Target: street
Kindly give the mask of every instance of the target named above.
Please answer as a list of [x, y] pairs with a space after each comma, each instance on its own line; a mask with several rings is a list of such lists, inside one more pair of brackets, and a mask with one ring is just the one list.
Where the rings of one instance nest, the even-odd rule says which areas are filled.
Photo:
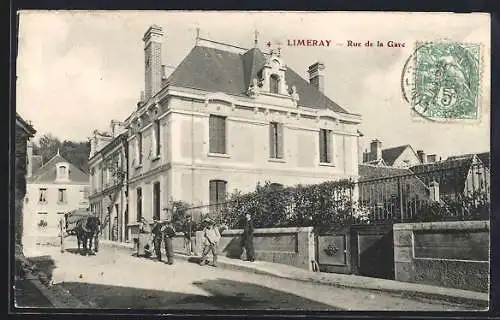
[[[171, 309], [277, 309], [300, 310], [421, 310], [429, 311], [468, 310], [475, 308], [431, 299], [412, 298], [368, 290], [335, 287], [273, 277], [239, 271], [227, 270], [210, 266], [200, 266], [195, 263], [177, 259], [172, 266], [144, 258], [133, 257], [131, 251], [103, 246], [97, 254], [92, 256], [81, 256], [75, 251], [76, 243], [68, 242], [67, 251], [61, 254], [58, 247], [42, 246], [26, 250], [26, 256], [31, 260], [52, 279], [53, 287], [62, 287], [70, 292], [72, 296], [93, 308]], [[28, 300], [31, 307], [34, 299], [17, 299], [19, 304]]]

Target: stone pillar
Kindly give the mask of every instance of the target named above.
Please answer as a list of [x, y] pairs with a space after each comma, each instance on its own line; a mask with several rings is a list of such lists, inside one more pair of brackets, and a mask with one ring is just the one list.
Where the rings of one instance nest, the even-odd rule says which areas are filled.
[[430, 184], [429, 188], [430, 198], [431, 201], [435, 201], [436, 202], [440, 200], [439, 183], [435, 181], [432, 181]]

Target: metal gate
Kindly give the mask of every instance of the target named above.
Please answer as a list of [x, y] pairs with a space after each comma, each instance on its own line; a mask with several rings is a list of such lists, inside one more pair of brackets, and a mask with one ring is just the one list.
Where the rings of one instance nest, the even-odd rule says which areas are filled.
[[363, 225], [351, 225], [340, 228], [319, 232], [316, 237], [316, 258], [320, 271], [334, 273], [353, 274], [388, 279], [394, 279], [394, 252], [392, 228], [392, 224], [386, 224], [374, 225], [367, 224]]

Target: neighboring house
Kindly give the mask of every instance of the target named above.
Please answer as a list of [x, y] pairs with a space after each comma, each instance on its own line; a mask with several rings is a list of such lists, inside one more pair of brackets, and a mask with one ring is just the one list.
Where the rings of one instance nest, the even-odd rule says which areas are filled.
[[409, 169], [414, 173], [426, 184], [435, 181], [439, 183], [439, 191], [441, 198], [446, 197], [451, 199], [455, 199], [459, 196], [467, 195], [471, 196], [475, 193], [485, 193], [489, 202], [490, 186], [490, 169], [480, 159], [478, 155], [473, 154], [449, 157], [448, 159], [434, 163], [414, 166]]
[[167, 79], [161, 62], [162, 28], [153, 25], [147, 31], [143, 39], [145, 43], [145, 94], [137, 109], [125, 122], [129, 132], [129, 213], [131, 220], [156, 217], [163, 218], [169, 216], [172, 201], [182, 200], [194, 205], [213, 205], [224, 201], [227, 193], [237, 189], [243, 192], [253, 191], [258, 182], [268, 181], [284, 185], [313, 184], [328, 180], [358, 177], [358, 126], [362, 118], [340, 106], [324, 95], [324, 64], [316, 63], [309, 67], [309, 81], [305, 80], [285, 64], [284, 58], [277, 52], [264, 53], [257, 47], [246, 49], [199, 38], [195, 46]]
[[128, 132], [115, 121], [112, 121], [112, 132], [106, 136], [94, 130], [94, 137], [91, 143], [91, 151], [89, 157], [90, 179], [90, 192], [89, 199], [91, 211], [97, 213], [101, 221], [101, 236], [103, 239], [116, 241], [124, 241], [128, 240], [128, 234], [125, 229], [129, 222], [127, 207], [127, 181], [128, 141], [127, 143]]
[[425, 184], [407, 168], [396, 168], [365, 164], [359, 164], [359, 204], [364, 207], [370, 208], [384, 217], [388, 215], [398, 213], [399, 207], [403, 206], [403, 210], [409, 214], [415, 212], [414, 208], [410, 208], [410, 203], [416, 203], [420, 201], [427, 201], [431, 199], [430, 186]]
[[23, 204], [26, 192], [26, 175], [30, 173], [29, 168], [30, 168], [29, 164], [31, 161], [28, 156], [28, 147], [29, 141], [36, 133], [36, 131], [31, 124], [24, 120], [20, 115], [16, 113], [15, 142], [15, 221], [15, 240], [16, 248], [22, 245], [23, 223]]
[[[89, 176], [66, 159], [60, 155], [59, 152], [47, 162], [38, 168], [32, 167], [33, 161], [29, 162], [28, 166], [27, 185], [27, 192], [24, 207], [24, 222], [25, 226], [23, 235], [27, 238], [52, 237], [59, 235], [58, 223], [60, 218], [66, 213], [75, 209], [88, 207], [89, 180]], [[32, 145], [28, 149], [28, 153], [32, 156]]]
[[437, 161], [436, 155], [426, 155], [423, 150], [418, 150], [415, 152], [411, 145], [405, 145], [383, 149], [382, 148], [382, 142], [376, 139], [370, 143], [370, 151], [365, 151], [363, 154], [363, 163], [368, 164], [398, 168], [408, 168], [416, 165], [430, 163]]

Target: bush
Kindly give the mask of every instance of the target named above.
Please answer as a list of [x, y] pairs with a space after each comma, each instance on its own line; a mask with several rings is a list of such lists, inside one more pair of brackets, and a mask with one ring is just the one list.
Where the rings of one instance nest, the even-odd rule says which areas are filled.
[[220, 209], [220, 220], [224, 221], [230, 228], [241, 228], [244, 216], [248, 213], [252, 214], [255, 228], [278, 227], [294, 227], [307, 226], [324, 227], [339, 224], [344, 224], [351, 220], [352, 203], [351, 199], [354, 182], [347, 180], [341, 180], [306, 186], [300, 185], [293, 187], [281, 187], [267, 182], [262, 185], [258, 184], [254, 192], [244, 194], [237, 192], [229, 195], [228, 202]]

